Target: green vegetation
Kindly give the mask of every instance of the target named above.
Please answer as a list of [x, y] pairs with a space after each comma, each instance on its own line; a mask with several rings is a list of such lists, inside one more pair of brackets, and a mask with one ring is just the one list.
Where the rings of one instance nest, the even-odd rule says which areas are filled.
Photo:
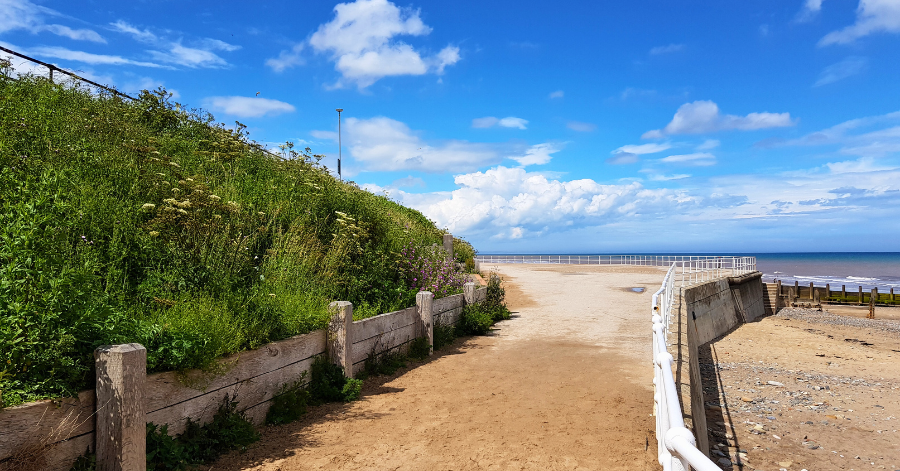
[[160, 427], [152, 423], [147, 423], [147, 471], [189, 470], [197, 465], [211, 462], [226, 452], [237, 449], [244, 450], [251, 444], [259, 440], [260, 436], [251, 423], [240, 413], [236, 411], [237, 401], [227, 397], [211, 422], [202, 427], [188, 419], [186, 431], [174, 438], [167, 434], [167, 424]]
[[464, 306], [460, 329], [466, 335], [484, 335], [488, 333], [496, 322], [510, 318], [510, 313], [505, 303], [505, 290], [502, 286], [502, 280], [497, 273], [492, 272], [489, 276], [485, 299], [482, 303]]
[[[418, 212], [334, 179], [309, 148], [299, 151], [285, 143], [282, 158], [266, 153], [248, 139], [243, 124], [229, 130], [204, 111], [184, 109], [163, 90], [142, 93], [136, 102], [55, 84], [33, 76], [14, 81], [0, 76], [0, 387], [3, 407], [43, 398], [69, 396], [93, 386], [92, 352], [99, 345], [138, 342], [147, 347], [149, 372], [211, 367], [216, 358], [326, 326], [328, 302], [349, 299], [362, 317], [412, 306], [420, 284], [412, 272], [399, 266], [431, 266], [441, 294], [459, 293], [458, 276], [447, 277], [437, 261], [420, 261], [437, 256], [443, 232]], [[475, 253], [467, 243], [456, 243], [465, 264]], [[419, 249], [414, 256], [399, 254], [409, 248]]]
[[305, 384], [306, 372], [304, 372], [300, 379], [292, 384], [284, 385], [279, 392], [273, 399], [266, 416], [266, 424], [273, 425], [278, 425], [292, 422], [298, 419], [305, 413], [310, 396]]

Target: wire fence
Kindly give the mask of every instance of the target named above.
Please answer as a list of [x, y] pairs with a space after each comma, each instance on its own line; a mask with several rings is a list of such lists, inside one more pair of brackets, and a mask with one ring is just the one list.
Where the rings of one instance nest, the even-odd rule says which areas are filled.
[[49, 80], [54, 82], [54, 72], [63, 74], [72, 78], [86, 83], [118, 96], [134, 100], [138, 99], [105, 85], [100, 84], [91, 80], [61, 68], [53, 64], [47, 63], [1, 46], [0, 51], [4, 52], [47, 68], [49, 72]]

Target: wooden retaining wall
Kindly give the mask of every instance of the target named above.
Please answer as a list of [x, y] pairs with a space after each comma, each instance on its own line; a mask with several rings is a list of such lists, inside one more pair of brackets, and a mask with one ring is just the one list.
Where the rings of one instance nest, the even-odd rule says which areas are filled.
[[[316, 357], [325, 353], [328, 348], [327, 330], [317, 331], [268, 344], [256, 350], [243, 352], [217, 360], [216, 374], [199, 371], [155, 373], [147, 376], [143, 396], [147, 422], [166, 424], [171, 435], [183, 432], [188, 419], [203, 424], [209, 422], [228, 395], [238, 400], [238, 408], [255, 424], [263, 424], [270, 402], [283, 386], [298, 381], [309, 369]], [[55, 401], [39, 401], [0, 410], [0, 471], [8, 469], [16, 458], [27, 457], [32, 469], [67, 471], [77, 457], [94, 448], [96, 418], [105, 405], [95, 405], [95, 391], [81, 392], [78, 397]], [[353, 322], [347, 334], [346, 344], [352, 345], [350, 352], [354, 371], [361, 371], [360, 365], [372, 353], [379, 355], [391, 350], [402, 349], [412, 340], [425, 334], [418, 327], [420, 318], [417, 306]], [[432, 323], [439, 325], [459, 322], [464, 304], [484, 300], [486, 288], [476, 289], [471, 283], [466, 287], [467, 293], [434, 300], [432, 304]]]

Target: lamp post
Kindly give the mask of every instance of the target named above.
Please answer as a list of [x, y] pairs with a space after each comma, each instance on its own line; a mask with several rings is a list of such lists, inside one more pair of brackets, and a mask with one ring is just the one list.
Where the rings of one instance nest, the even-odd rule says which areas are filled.
[[341, 173], [341, 155], [342, 151], [341, 140], [341, 113], [344, 109], [339, 108], [335, 110], [338, 112], [339, 120], [339, 156], [337, 164], [337, 169], [340, 181], [342, 180]]

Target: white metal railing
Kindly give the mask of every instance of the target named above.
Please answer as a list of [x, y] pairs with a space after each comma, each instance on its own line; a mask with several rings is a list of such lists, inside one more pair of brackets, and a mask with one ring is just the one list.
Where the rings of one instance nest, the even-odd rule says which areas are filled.
[[674, 263], [679, 265], [680, 269], [679, 274], [681, 282], [689, 284], [708, 281], [723, 276], [735, 276], [755, 270], [756, 257], [740, 257], [711, 255], [707, 256], [685, 255], [477, 255], [476, 260], [482, 263], [573, 264], [608, 265], [657, 266], [670, 266]]
[[697, 448], [692, 432], [685, 427], [679, 399], [679, 392], [674, 379], [673, 372], [674, 357], [667, 351], [667, 336], [675, 295], [675, 281], [679, 264], [673, 261], [660, 288], [652, 297], [652, 314], [654, 381], [654, 404], [656, 419], [656, 435], [658, 446], [658, 458], [665, 471], [686, 471], [692, 468], [701, 471], [720, 471], [722, 470]]
[[680, 402], [680, 395], [673, 376], [674, 357], [667, 350], [669, 332], [675, 298], [676, 277], [680, 279], [679, 288], [685, 287], [727, 276], [739, 276], [756, 270], [756, 257], [715, 257], [714, 258], [678, 261], [672, 263], [659, 290], [652, 297], [652, 314], [654, 381], [654, 400], [659, 461], [665, 471], [685, 471], [691, 468], [702, 471], [720, 471], [719, 467], [697, 449], [693, 434], [685, 427]]

